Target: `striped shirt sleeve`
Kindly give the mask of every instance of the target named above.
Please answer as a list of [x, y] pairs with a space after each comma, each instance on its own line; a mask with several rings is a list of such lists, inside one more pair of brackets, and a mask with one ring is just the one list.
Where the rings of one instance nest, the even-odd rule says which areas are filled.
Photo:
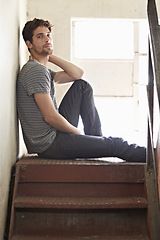
[[21, 81], [28, 95], [30, 96], [35, 93], [50, 93], [51, 83], [51, 81], [49, 77], [50, 73], [48, 69], [47, 68], [42, 66], [43, 65], [36, 65], [38, 66], [34, 66], [27, 75], [27, 79]]

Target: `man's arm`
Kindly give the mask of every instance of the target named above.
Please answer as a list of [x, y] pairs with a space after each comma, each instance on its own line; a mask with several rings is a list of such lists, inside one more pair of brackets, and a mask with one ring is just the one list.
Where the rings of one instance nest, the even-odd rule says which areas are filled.
[[72, 133], [77, 134], [81, 134], [81, 132], [75, 127], [68, 122], [63, 116], [59, 114], [55, 108], [51, 98], [50, 94], [44, 93], [38, 93], [33, 95], [37, 104], [43, 116], [45, 121], [52, 126], [58, 130], [64, 132]]
[[54, 81], [57, 83], [64, 83], [71, 82], [78, 79], [81, 79], [84, 73], [84, 71], [82, 69], [68, 61], [65, 60], [54, 55], [50, 55], [49, 58], [49, 62], [50, 62], [60, 67], [63, 71], [60, 71], [55, 74]]

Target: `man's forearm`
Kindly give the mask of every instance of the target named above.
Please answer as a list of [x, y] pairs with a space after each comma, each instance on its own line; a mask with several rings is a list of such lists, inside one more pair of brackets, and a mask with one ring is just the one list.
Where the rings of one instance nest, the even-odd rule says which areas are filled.
[[50, 55], [49, 58], [49, 62], [50, 62], [58, 66], [66, 72], [69, 76], [74, 78], [75, 79], [79, 79], [83, 76], [84, 72], [82, 69], [68, 61], [58, 57], [54, 55]]
[[76, 134], [82, 134], [79, 129], [74, 126], [67, 121], [64, 117], [57, 112], [56, 114], [55, 112], [53, 118], [51, 115], [50, 117], [45, 119], [46, 122], [55, 128], [60, 131], [65, 132]]
[[34, 94], [34, 98], [42, 114], [45, 121], [52, 126], [58, 130], [64, 132], [72, 133], [77, 134], [81, 134], [81, 132], [75, 127], [71, 124], [60, 114], [59, 113], [55, 108], [51, 97], [50, 94], [39, 93], [35, 93], [37, 94]]

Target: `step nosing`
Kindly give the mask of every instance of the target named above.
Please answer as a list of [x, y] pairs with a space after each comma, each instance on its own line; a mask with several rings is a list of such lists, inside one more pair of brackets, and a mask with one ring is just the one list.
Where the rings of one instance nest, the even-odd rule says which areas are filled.
[[19, 198], [15, 199], [14, 204], [15, 208], [66, 208], [135, 208], [147, 208], [148, 203], [146, 199], [141, 197], [137, 197], [113, 198], [55, 198], [35, 197], [17, 197]]

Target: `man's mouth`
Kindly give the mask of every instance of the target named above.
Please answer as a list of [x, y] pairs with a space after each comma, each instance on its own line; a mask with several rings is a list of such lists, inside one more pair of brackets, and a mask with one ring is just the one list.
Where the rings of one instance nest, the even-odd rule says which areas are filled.
[[52, 48], [52, 45], [50, 44], [45, 44], [44, 47], [48, 48]]

